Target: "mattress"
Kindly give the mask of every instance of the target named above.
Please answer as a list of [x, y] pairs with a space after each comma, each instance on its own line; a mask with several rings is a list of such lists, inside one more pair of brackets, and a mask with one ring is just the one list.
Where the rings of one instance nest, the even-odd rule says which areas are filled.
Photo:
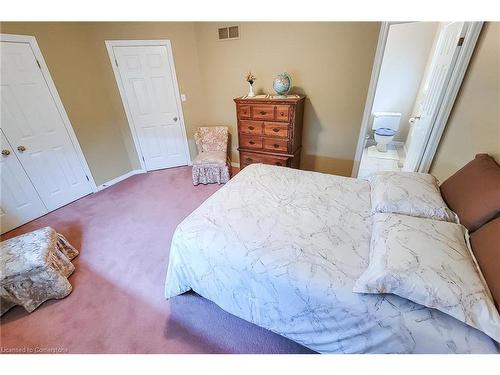
[[214, 302], [227, 312], [286, 337], [320, 353], [498, 353], [497, 347], [491, 339], [481, 332], [445, 314], [391, 294], [370, 295], [352, 293], [353, 284], [368, 266], [371, 229], [370, 190], [368, 182], [356, 179], [254, 163], [244, 169], [208, 199], [178, 226], [173, 236], [165, 287], [166, 299], [191, 290]]

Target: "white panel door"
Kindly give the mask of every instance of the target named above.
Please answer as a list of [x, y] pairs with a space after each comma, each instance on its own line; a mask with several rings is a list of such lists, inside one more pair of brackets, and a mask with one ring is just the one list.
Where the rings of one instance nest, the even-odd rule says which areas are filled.
[[48, 210], [51, 211], [92, 192], [92, 188], [79, 159], [51, 93], [37, 62], [29, 43], [2, 41], [0, 50], [1, 60], [1, 126], [8, 140]]
[[422, 158], [432, 130], [433, 125], [440, 107], [454, 66], [459, 52], [458, 40], [465, 35], [466, 27], [464, 22], [451, 22], [443, 25], [440, 30], [437, 43], [432, 55], [430, 69], [423, 78], [422, 83], [422, 94], [416, 106], [419, 115], [414, 120], [410, 132], [407, 145], [407, 153], [403, 167], [403, 171], [418, 171]]
[[3, 133], [4, 132], [0, 132], [0, 144], [2, 153], [0, 155], [0, 179], [1, 183], [0, 198], [0, 233], [4, 233], [38, 217], [43, 215], [48, 212], [21, 165], [12, 148], [7, 141]]
[[184, 134], [181, 123], [176, 98], [176, 92], [169, 59], [166, 46], [152, 45], [150, 46], [114, 46], [113, 51], [116, 61], [125, 97], [123, 99], [128, 105], [133, 124], [144, 162], [147, 170], [154, 170], [188, 164]]

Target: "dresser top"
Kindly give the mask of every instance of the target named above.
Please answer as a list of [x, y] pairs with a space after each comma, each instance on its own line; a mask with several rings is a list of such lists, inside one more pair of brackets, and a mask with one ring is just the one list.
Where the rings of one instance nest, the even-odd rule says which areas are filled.
[[244, 103], [249, 104], [253, 103], [266, 104], [292, 103], [296, 103], [301, 101], [305, 99], [305, 95], [289, 95], [285, 98], [286, 97], [279, 97], [271, 95], [258, 95], [255, 97], [250, 97], [244, 96], [235, 98], [234, 101], [237, 103]]

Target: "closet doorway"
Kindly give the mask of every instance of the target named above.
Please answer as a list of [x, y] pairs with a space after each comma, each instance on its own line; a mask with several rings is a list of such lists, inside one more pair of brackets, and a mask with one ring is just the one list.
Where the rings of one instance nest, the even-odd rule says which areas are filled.
[[29, 36], [0, 34], [1, 113], [0, 122], [2, 133], [0, 173], [1, 183], [0, 211], [1, 233], [5, 232], [91, 193], [96, 190], [95, 183], [81, 151], [66, 113], [34, 37]]

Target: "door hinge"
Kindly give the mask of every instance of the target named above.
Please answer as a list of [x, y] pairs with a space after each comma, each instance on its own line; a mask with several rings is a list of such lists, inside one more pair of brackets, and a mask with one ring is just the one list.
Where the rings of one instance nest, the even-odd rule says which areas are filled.
[[86, 178], [89, 182], [91, 180], [89, 178], [86, 174]]
[[464, 37], [460, 37], [458, 42], [457, 46], [462, 46], [464, 41]]
[[36, 62], [40, 70], [41, 70], [41, 65], [37, 59], [36, 58]]
[[142, 158], [145, 163], [145, 159], [143, 155], [142, 154]]
[[114, 60], [115, 62], [115, 64], [118, 68], [118, 63], [116, 58]]

